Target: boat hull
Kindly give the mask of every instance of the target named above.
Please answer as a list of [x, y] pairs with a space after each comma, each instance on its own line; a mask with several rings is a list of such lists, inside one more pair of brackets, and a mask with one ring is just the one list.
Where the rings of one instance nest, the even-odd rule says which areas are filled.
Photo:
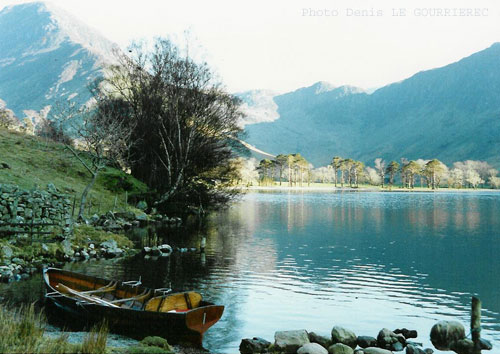
[[[77, 320], [78, 324], [90, 326], [105, 321], [113, 332], [124, 334], [139, 339], [153, 335], [165, 338], [171, 343], [177, 343], [188, 342], [201, 347], [204, 332], [219, 320], [224, 310], [224, 307], [203, 302], [200, 307], [183, 312], [158, 312], [124, 308], [117, 308], [79, 301], [73, 297], [61, 295], [51, 296], [46, 296], [46, 300], [50, 305], [58, 310], [60, 318], [64, 323], [72, 323]], [[83, 276], [88, 281], [89, 276], [49, 268], [43, 271], [47, 293], [52, 295], [58, 291], [51, 285], [50, 279], [51, 272], [64, 272], [64, 276]], [[107, 280], [96, 278], [91, 280], [104, 285]]]

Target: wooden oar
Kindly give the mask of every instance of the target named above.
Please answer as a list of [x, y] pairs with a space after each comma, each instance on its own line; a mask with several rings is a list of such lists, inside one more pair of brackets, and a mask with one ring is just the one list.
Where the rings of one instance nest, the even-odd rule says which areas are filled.
[[73, 296], [86, 301], [98, 304], [116, 308], [120, 307], [109, 302], [99, 298], [88, 295], [82, 293], [72, 289], [64, 285], [59, 283], [59, 284], [55, 286], [61, 293]]

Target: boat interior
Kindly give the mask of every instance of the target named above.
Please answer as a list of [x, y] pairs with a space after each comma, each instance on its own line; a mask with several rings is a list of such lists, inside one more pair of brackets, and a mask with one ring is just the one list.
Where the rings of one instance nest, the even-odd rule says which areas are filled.
[[152, 289], [141, 286], [140, 281], [136, 282], [127, 282], [107, 281], [102, 279], [68, 272], [51, 270], [49, 269], [45, 274], [50, 285], [55, 291], [45, 296], [66, 296], [71, 297], [82, 303], [86, 303], [97, 304], [110, 307], [159, 312], [166, 312], [175, 313], [184, 312], [210, 304], [202, 301], [202, 296], [197, 292], [170, 293], [168, 289], [163, 288], [159, 289]]

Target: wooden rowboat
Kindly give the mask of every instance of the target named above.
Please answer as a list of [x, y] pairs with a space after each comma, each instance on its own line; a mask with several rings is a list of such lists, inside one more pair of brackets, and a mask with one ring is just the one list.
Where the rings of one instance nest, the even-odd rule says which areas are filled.
[[167, 339], [171, 343], [188, 342], [201, 346], [204, 333], [221, 318], [225, 306], [219, 306], [202, 300], [202, 296], [195, 292], [169, 293], [164, 289], [152, 289], [141, 286], [139, 282], [118, 282], [54, 268], [46, 268], [43, 272], [43, 276], [46, 287], [45, 299], [62, 311], [62, 315], [90, 324], [100, 322], [104, 320], [113, 331], [126, 334], [136, 338], [140, 338], [149, 335], [156, 335]]

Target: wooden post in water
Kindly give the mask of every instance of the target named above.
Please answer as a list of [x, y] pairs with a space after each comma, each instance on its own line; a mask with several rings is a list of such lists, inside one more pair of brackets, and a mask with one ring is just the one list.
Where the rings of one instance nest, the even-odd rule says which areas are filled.
[[481, 330], [481, 303], [480, 299], [476, 297], [472, 297], [471, 314], [471, 334], [472, 340], [474, 344], [473, 354], [481, 354], [480, 332]]

